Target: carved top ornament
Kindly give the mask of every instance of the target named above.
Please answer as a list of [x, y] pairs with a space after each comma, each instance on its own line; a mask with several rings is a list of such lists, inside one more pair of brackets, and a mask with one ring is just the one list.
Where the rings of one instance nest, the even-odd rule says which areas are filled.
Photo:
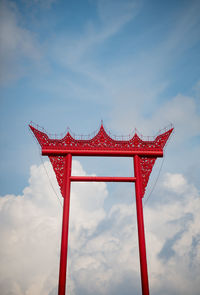
[[81, 139], [75, 139], [69, 132], [61, 139], [50, 138], [44, 131], [42, 131], [30, 124], [30, 128], [37, 139], [42, 149], [52, 150], [56, 150], [56, 156], [51, 153], [47, 154], [48, 155], [56, 175], [63, 197], [64, 197], [64, 190], [63, 185], [65, 160], [65, 156], [60, 152], [64, 150], [70, 153], [77, 151], [102, 151], [113, 153], [117, 151], [126, 152], [155, 152], [149, 157], [144, 155], [140, 155], [141, 197], [143, 197], [145, 193], [145, 189], [147, 185], [149, 178], [150, 174], [155, 163], [157, 157], [156, 152], [162, 152], [168, 139], [171, 134], [173, 130], [172, 125], [171, 128], [167, 129], [162, 133], [156, 136], [154, 140], [142, 140], [136, 132], [133, 137], [128, 140], [119, 139], [121, 140], [114, 139], [108, 135], [104, 128], [102, 123], [99, 130], [93, 138]]
[[80, 150], [78, 151], [85, 150], [99, 150], [114, 151], [118, 150], [125, 151], [139, 151], [137, 150], [144, 151], [162, 151], [169, 137], [173, 130], [173, 128], [168, 129], [164, 133], [160, 134], [153, 140], [143, 141], [136, 132], [133, 137], [128, 140], [117, 140], [110, 137], [106, 132], [102, 123], [101, 126], [97, 134], [93, 138], [89, 139], [75, 139], [69, 132], [61, 139], [54, 139], [50, 138], [46, 133], [37, 129], [31, 125], [29, 125], [32, 131], [37, 139], [39, 143], [42, 148], [49, 148], [58, 150], [61, 149], [65, 149], [69, 151]]

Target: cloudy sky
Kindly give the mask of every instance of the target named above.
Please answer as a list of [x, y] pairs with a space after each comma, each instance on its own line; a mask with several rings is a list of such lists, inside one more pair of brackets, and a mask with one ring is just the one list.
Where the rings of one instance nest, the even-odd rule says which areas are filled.
[[[98, 129], [102, 119], [106, 129], [117, 135], [128, 135], [136, 128], [144, 135], [154, 135], [161, 129], [171, 123], [175, 126], [175, 131], [167, 146], [164, 159], [156, 162], [143, 202], [145, 219], [150, 290], [153, 295], [198, 295], [200, 270], [200, 228], [199, 223], [200, 201], [199, 169], [200, 134], [200, 2], [193, 0], [160, 1], [134, 0], [22, 0], [16, 1], [0, 0], [0, 84], [1, 88], [0, 127], [1, 136], [0, 203], [0, 291], [2, 295], [56, 295], [59, 259], [62, 211], [62, 200], [54, 173], [47, 158], [41, 160], [39, 148], [28, 129], [28, 124], [31, 120], [43, 127], [50, 133], [65, 133], [68, 127], [76, 134], [89, 134]], [[69, 254], [67, 285], [67, 295], [122, 295], [141, 294], [134, 192], [134, 184], [85, 183], [72, 185], [70, 221]], [[73, 162], [73, 174], [92, 175], [133, 176], [133, 159], [88, 159], [76, 158]]]

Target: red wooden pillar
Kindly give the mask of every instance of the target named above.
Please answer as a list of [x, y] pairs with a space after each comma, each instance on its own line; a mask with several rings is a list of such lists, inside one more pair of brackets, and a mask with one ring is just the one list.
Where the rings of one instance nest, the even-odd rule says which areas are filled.
[[140, 167], [140, 160], [138, 155], [137, 154], [134, 158], [134, 171], [136, 179], [135, 185], [136, 205], [137, 218], [138, 232], [139, 251], [140, 259], [141, 279], [142, 290], [142, 294], [145, 295], [149, 295], [149, 287], [148, 278], [147, 261], [146, 254], [145, 237], [144, 226], [143, 213], [142, 196], [141, 191], [141, 187], [140, 180], [141, 182]]
[[63, 182], [64, 188], [64, 194], [63, 211], [62, 232], [61, 244], [60, 261], [59, 285], [58, 288], [58, 295], [65, 295], [66, 281], [67, 258], [68, 244], [68, 238], [69, 220], [70, 200], [70, 188], [71, 180], [70, 182], [71, 172], [72, 160], [72, 156], [71, 154], [67, 154], [65, 159], [65, 163], [64, 180], [63, 178], [64, 184]]

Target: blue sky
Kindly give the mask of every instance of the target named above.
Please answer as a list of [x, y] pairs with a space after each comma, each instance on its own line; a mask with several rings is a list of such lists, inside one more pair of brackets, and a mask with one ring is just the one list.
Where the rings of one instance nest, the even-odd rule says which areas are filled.
[[[184, 281], [194, 257], [199, 264], [199, 249], [191, 252], [193, 248], [198, 249], [200, 232], [196, 227], [196, 209], [191, 206], [191, 199], [199, 205], [199, 187], [200, 163], [199, 159], [200, 143], [200, 32], [199, 1], [98, 0], [79, 1], [33, 0], [1, 1], [0, 5], [1, 105], [0, 111], [1, 129], [1, 168], [0, 175], [2, 204], [15, 208], [18, 197], [20, 197], [22, 217], [24, 208], [41, 208], [47, 219], [50, 213], [56, 219], [56, 213], [45, 209], [48, 204], [34, 197], [40, 188], [48, 199], [52, 192], [40, 184], [40, 178], [44, 180], [38, 148], [28, 130], [28, 124], [31, 120], [43, 127], [50, 133], [62, 133], [69, 127], [75, 134], [88, 134], [99, 128], [101, 119], [107, 129], [117, 135], [126, 135], [133, 131], [135, 127], [144, 135], [155, 135], [159, 130], [171, 123], [175, 126], [175, 132], [167, 147], [165, 159], [159, 180], [146, 209], [152, 226], [149, 239], [154, 241], [157, 246], [151, 262], [160, 271], [165, 254], [171, 257], [170, 264], [174, 265], [181, 261], [177, 253], [182, 251], [188, 258], [188, 263], [181, 268], [179, 282]], [[112, 213], [118, 210], [125, 236], [127, 218], [123, 219], [123, 211], [130, 217], [129, 207], [132, 187], [128, 185], [106, 185], [99, 188], [102, 193], [100, 208], [92, 208], [99, 212], [99, 217], [92, 226], [87, 224], [82, 230], [72, 216], [72, 244], [84, 232], [85, 241], [90, 240], [91, 244], [89, 249], [90, 259], [94, 258], [94, 246], [97, 237], [109, 245], [107, 233], [116, 218]], [[77, 158], [76, 167], [81, 173], [104, 175], [129, 175], [133, 173], [132, 162], [127, 159], [110, 159], [102, 160]], [[103, 261], [100, 256], [95, 263], [99, 273], [95, 290], [96, 294], [114, 294], [127, 286], [126, 294], [130, 294], [133, 287], [140, 288], [136, 278], [133, 285], [131, 277], [137, 276], [137, 271], [131, 276], [123, 274], [112, 274], [112, 260], [107, 275], [113, 283], [105, 287], [104, 293], [100, 293]], [[86, 277], [91, 275], [94, 271], [83, 272], [78, 267], [72, 271], [73, 294], [91, 294], [85, 283]], [[166, 288], [163, 294], [188, 294], [189, 285], [185, 286], [185, 291], [179, 292], [171, 274], [168, 278], [168, 284], [159, 285], [156, 276], [151, 278], [155, 295]], [[24, 286], [19, 276], [18, 281], [5, 275], [0, 283], [7, 287], [6, 281], [13, 281], [14, 294], [35, 294], [30, 277]], [[170, 214], [160, 223], [169, 229], [164, 238], [161, 228], [156, 228], [153, 216], [158, 205], [160, 212], [167, 212], [163, 204], [173, 212], [177, 212], [177, 222]], [[8, 226], [16, 218], [10, 210], [6, 220], [4, 206], [2, 210], [2, 232], [6, 234], [13, 229]], [[45, 279], [41, 284], [34, 278], [38, 287], [37, 294], [54, 295], [56, 282], [51, 281], [52, 289], [45, 288]], [[161, 163], [160, 159], [154, 169], [147, 192], [153, 187]], [[89, 214], [85, 208], [77, 202], [74, 206], [78, 208], [83, 216]], [[182, 197], [184, 201], [182, 216], [177, 207]], [[170, 226], [174, 221], [178, 229], [172, 234]], [[186, 237], [190, 237], [191, 250], [184, 248], [189, 241]], [[78, 282], [73, 276], [77, 271], [81, 278]], [[5, 237], [5, 250], [8, 246], [9, 239]], [[54, 220], [54, 227], [59, 228], [59, 222]], [[193, 293], [198, 292], [193, 281]], [[127, 198], [122, 201], [121, 196], [127, 193]], [[165, 271], [170, 270], [169, 265], [165, 263]], [[197, 276], [197, 270], [193, 267], [193, 274]], [[72, 253], [75, 262], [79, 257]], [[48, 169], [51, 175], [51, 167], [46, 163]], [[19, 237], [19, 227], [15, 234]], [[113, 232], [119, 230], [113, 226]], [[27, 233], [25, 228], [22, 235]], [[11, 246], [10, 251], [15, 255]], [[121, 279], [115, 281], [114, 277]], [[47, 180], [46, 186], [50, 186]], [[129, 247], [129, 243], [123, 247]]]
[[[114, 133], [127, 134], [136, 127], [145, 135], [153, 135], [160, 129], [172, 122], [177, 125], [176, 111], [161, 118], [166, 104], [175, 108], [180, 108], [177, 103], [173, 106], [173, 102], [176, 96], [180, 95], [180, 105], [183, 96], [185, 103], [182, 113], [186, 112], [187, 104], [191, 104], [191, 108], [195, 108], [194, 115], [192, 110], [188, 117], [195, 115], [195, 128], [188, 123], [188, 131], [182, 124], [182, 129], [191, 134], [191, 138], [194, 143], [199, 142], [197, 129], [199, 109], [199, 17], [197, 12], [199, 7], [198, 1], [169, 1], [165, 4], [158, 1], [116, 1], [81, 1], [77, 2], [67, 1], [2, 1], [1, 18], [2, 43], [1, 114], [1, 131], [3, 160], [1, 169], [2, 193], [21, 192], [27, 181], [27, 175], [30, 165], [38, 160], [34, 152], [31, 138], [27, 133], [27, 123], [32, 120], [42, 126], [52, 133], [60, 133], [65, 131], [68, 125], [76, 133], [87, 134], [98, 128], [100, 120], [103, 119], [105, 126]], [[12, 178], [12, 182], [8, 181], [8, 176]]]

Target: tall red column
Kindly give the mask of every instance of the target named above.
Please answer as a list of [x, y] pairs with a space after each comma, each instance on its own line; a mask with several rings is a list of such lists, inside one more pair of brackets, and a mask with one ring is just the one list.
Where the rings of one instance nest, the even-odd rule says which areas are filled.
[[137, 220], [138, 228], [138, 236], [139, 248], [140, 262], [141, 276], [142, 294], [145, 295], [149, 295], [148, 271], [147, 268], [146, 250], [145, 241], [144, 223], [143, 216], [143, 209], [140, 185], [140, 181], [141, 181], [139, 157], [137, 154], [134, 158], [134, 171], [136, 179], [135, 185], [136, 203]]
[[64, 187], [64, 194], [63, 211], [62, 232], [61, 244], [60, 263], [59, 283], [58, 290], [58, 295], [65, 295], [66, 281], [67, 260], [68, 242], [68, 236], [69, 220], [70, 200], [70, 186], [71, 182], [70, 179], [71, 173], [72, 159], [72, 155], [67, 153], [65, 161], [65, 166]]

